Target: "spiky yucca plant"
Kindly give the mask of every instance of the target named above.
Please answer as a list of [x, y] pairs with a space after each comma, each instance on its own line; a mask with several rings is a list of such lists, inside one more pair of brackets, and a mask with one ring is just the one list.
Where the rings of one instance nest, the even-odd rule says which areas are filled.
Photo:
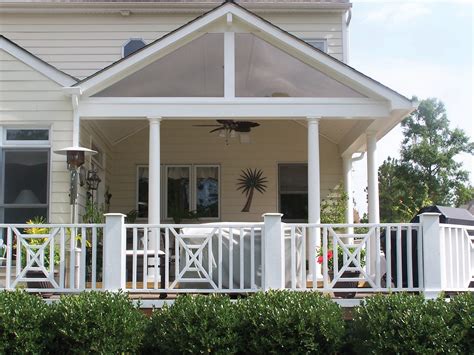
[[267, 186], [265, 185], [268, 181], [266, 177], [263, 177], [263, 171], [259, 169], [246, 169], [245, 171], [243, 170], [238, 180], [237, 189], [242, 191], [247, 197], [247, 201], [241, 212], [249, 212], [255, 190], [263, 194], [265, 191]]

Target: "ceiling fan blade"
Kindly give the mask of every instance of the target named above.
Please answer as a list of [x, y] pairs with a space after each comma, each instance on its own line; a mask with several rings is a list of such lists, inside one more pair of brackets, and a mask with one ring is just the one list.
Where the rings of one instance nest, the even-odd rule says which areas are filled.
[[208, 132], [211, 133], [215, 132], [226, 129], [224, 127], [221, 127], [214, 129]]
[[193, 127], [219, 127], [221, 126], [216, 124], [214, 125], [193, 125]]

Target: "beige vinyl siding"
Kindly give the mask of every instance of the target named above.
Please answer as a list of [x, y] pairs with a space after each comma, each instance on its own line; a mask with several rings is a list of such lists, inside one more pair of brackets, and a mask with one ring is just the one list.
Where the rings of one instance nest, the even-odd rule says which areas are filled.
[[[214, 121], [176, 121], [164, 120], [161, 129], [161, 164], [219, 164], [221, 168], [221, 221], [262, 221], [262, 213], [278, 211], [278, 163], [305, 163], [307, 159], [307, 129], [299, 124], [290, 120], [286, 121], [260, 121], [261, 126], [251, 131], [251, 144], [240, 144], [238, 138], [231, 139], [230, 144], [226, 146], [223, 139], [214, 134], [208, 134], [209, 128], [192, 126], [196, 124], [212, 124]], [[112, 169], [111, 188], [112, 198], [111, 211], [126, 213], [136, 207], [136, 181], [138, 165], [148, 165], [148, 130], [145, 129], [112, 148]], [[342, 179], [342, 162], [336, 145], [320, 136], [321, 176], [321, 192], [323, 199]], [[265, 194], [255, 193], [250, 213], [240, 212], [246, 201], [246, 197], [236, 189], [236, 183], [242, 169], [255, 168], [262, 169], [269, 182]]]
[[[0, 32], [5, 36], [44, 60], [71, 75], [81, 78], [88, 76], [121, 58], [122, 46], [129, 38], [143, 38], [146, 43], [150, 43], [193, 19], [197, 14], [133, 14], [125, 17], [118, 14], [0, 14]], [[341, 13], [322, 13], [265, 14], [261, 16], [302, 39], [327, 39], [328, 53], [342, 60], [342, 46]]]
[[70, 100], [61, 91], [61, 86], [33, 69], [4, 51], [0, 49], [0, 125], [4, 127], [14, 126], [31, 127], [51, 127], [51, 153], [50, 182], [50, 221], [54, 223], [70, 223], [70, 208], [68, 195], [69, 183], [69, 174], [66, 168], [65, 157], [52, 152], [71, 145], [72, 135], [72, 109]]

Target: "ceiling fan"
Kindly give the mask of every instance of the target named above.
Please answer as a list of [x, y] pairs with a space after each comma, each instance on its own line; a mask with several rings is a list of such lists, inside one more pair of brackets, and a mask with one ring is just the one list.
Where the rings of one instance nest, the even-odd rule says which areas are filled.
[[218, 127], [209, 131], [209, 133], [219, 132], [219, 136], [226, 139], [226, 145], [228, 145], [229, 138], [233, 138], [236, 136], [236, 132], [243, 133], [250, 132], [252, 128], [260, 126], [260, 124], [258, 123], [247, 121], [222, 120], [221, 120], [216, 120], [218, 124], [208, 125], [194, 125], [194, 127]]

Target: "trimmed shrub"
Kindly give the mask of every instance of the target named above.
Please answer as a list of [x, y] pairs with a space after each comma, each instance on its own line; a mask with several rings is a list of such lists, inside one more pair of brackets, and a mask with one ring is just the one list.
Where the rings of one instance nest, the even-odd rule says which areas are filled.
[[70, 296], [64, 296], [57, 302], [52, 305], [50, 315], [47, 320], [48, 329], [45, 333], [47, 340], [46, 348], [48, 352], [57, 354], [66, 353], [120, 353], [124, 352], [135, 353], [140, 349], [146, 323], [146, 319], [142, 312], [134, 305], [127, 295], [121, 292], [116, 293], [104, 292], [85, 292], [78, 295]]
[[352, 341], [354, 352], [361, 354], [367, 353], [378, 354], [385, 353], [412, 354], [459, 353], [458, 341], [459, 337], [449, 326], [453, 318], [448, 305], [443, 299], [431, 300], [425, 300], [423, 296], [399, 293], [390, 295], [378, 295], [366, 299], [362, 305], [354, 310]]
[[49, 310], [48, 306], [40, 297], [21, 291], [2, 291], [0, 294], [0, 354], [37, 354], [42, 353], [44, 344], [43, 343], [42, 325]]
[[171, 307], [165, 305], [161, 310], [155, 309], [148, 326], [144, 349], [144, 353], [177, 354], [188, 353], [192, 354], [203, 353], [232, 354], [236, 352], [237, 336], [235, 329], [235, 307], [231, 302], [229, 297], [216, 295], [208, 296], [196, 296], [184, 295], [178, 297]]
[[329, 298], [318, 293], [308, 292], [271, 291], [266, 293], [259, 293], [239, 302], [237, 306], [239, 340], [239, 352], [249, 354], [270, 353], [274, 354], [287, 353], [295, 354], [310, 353], [335, 353], [342, 345], [344, 334], [344, 323], [340, 307]]
[[461, 352], [465, 354], [474, 353], [474, 293], [467, 292], [458, 295], [452, 298], [448, 305], [450, 312], [453, 316], [451, 320], [452, 331], [457, 334], [459, 334], [459, 344]]

